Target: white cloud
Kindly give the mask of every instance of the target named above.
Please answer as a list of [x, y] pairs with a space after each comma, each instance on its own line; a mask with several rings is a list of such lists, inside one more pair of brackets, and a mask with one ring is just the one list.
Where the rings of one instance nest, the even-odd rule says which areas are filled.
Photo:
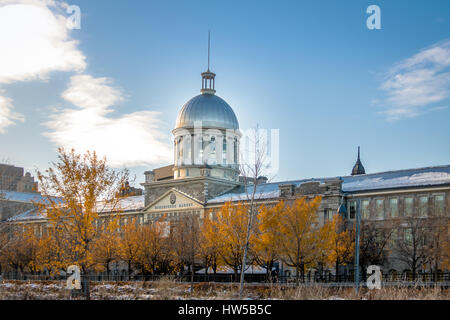
[[386, 76], [380, 88], [386, 93], [386, 98], [380, 102], [387, 109], [381, 113], [385, 114], [388, 120], [396, 120], [408, 117], [414, 117], [429, 111], [436, 110], [432, 106], [432, 104], [446, 100], [450, 97], [450, 40], [445, 40], [423, 50], [411, 57], [394, 66]]
[[[112, 116], [113, 107], [123, 100], [121, 91], [111, 86], [111, 81], [107, 78], [95, 78], [89, 75], [78, 75], [71, 77], [68, 89], [62, 94], [62, 98], [77, 107], [57, 110], [46, 124], [49, 130], [44, 134], [58, 146], [73, 147], [79, 152], [94, 150], [99, 154], [107, 156], [109, 163], [114, 166], [131, 166], [157, 164], [171, 161], [172, 153], [168, 137], [160, 133], [159, 129], [161, 125], [159, 113], [151, 111], [134, 112], [120, 116]], [[67, 15], [65, 11], [68, 5], [64, 2], [51, 0], [0, 0], [0, 85], [23, 81], [40, 80], [47, 80], [53, 71], [75, 72], [80, 73], [86, 70], [86, 57], [78, 47], [78, 41], [74, 40], [67, 25]], [[5, 128], [24, 119], [22, 115], [13, 112], [12, 100], [0, 95], [0, 133], [5, 132]]]
[[0, 65], [0, 83], [8, 83], [38, 79], [46, 80], [52, 71], [82, 71], [86, 68], [85, 55], [77, 48], [78, 42], [70, 38], [70, 31], [67, 26], [67, 18], [64, 14], [65, 3], [52, 1], [30, 0], [1, 0], [0, 5], [0, 50], [1, 54]]
[[69, 108], [56, 112], [46, 124], [51, 131], [45, 133], [56, 145], [74, 148], [78, 152], [83, 152], [87, 150], [95, 150], [99, 155], [106, 156], [110, 165], [117, 167], [147, 165], [164, 163], [172, 161], [172, 152], [168, 137], [160, 132], [159, 128], [161, 124], [158, 112], [150, 111], [135, 112], [116, 117], [109, 115], [114, 111], [111, 107], [123, 100], [120, 90], [111, 87], [111, 80], [107, 78], [95, 78], [89, 75], [76, 75], [71, 78], [70, 87], [61, 95], [64, 99], [78, 107], [77, 109]]
[[[0, 133], [5, 133], [7, 127], [12, 125], [17, 121], [24, 121], [24, 117], [20, 114], [16, 113], [12, 111], [13, 107], [12, 103], [12, 99], [0, 95]], [[1, 89], [0, 93], [2, 93]]]

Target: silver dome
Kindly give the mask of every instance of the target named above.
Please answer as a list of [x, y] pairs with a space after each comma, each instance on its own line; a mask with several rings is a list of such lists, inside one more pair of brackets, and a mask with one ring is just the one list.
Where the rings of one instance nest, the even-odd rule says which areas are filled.
[[237, 118], [231, 107], [221, 98], [213, 94], [200, 94], [187, 102], [182, 108], [178, 115], [176, 123], [175, 129], [182, 128], [193, 128], [196, 121], [201, 121], [202, 127], [230, 129], [239, 129], [239, 126]]

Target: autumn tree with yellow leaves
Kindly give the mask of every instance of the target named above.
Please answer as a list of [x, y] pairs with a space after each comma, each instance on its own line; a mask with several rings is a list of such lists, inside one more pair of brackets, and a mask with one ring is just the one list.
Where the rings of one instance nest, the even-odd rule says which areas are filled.
[[138, 258], [141, 244], [142, 235], [141, 227], [134, 223], [127, 223], [121, 227], [121, 234], [119, 242], [119, 256], [121, 260], [127, 262], [128, 268], [128, 272], [131, 273], [133, 263], [136, 263]]
[[217, 272], [217, 268], [221, 266], [222, 264], [220, 257], [220, 252], [222, 244], [217, 236], [218, 230], [217, 224], [213, 221], [213, 212], [210, 212], [210, 215], [205, 216], [200, 227], [199, 254], [200, 258], [202, 259], [205, 270], [205, 274], [207, 274], [210, 267], [215, 275]]
[[[217, 237], [217, 241], [221, 244], [219, 251], [220, 257], [224, 264], [229, 267], [234, 271], [235, 279], [237, 279], [239, 272], [242, 272], [242, 261], [244, 254], [244, 250], [246, 245], [248, 221], [248, 210], [244, 204], [240, 203], [234, 204], [227, 202], [216, 212], [213, 222], [214, 226], [218, 233], [209, 235], [211, 241], [212, 241], [211, 237]], [[249, 243], [249, 251], [251, 251], [253, 246], [255, 233], [252, 231]]]
[[173, 221], [173, 226], [171, 239], [173, 251], [173, 255], [179, 271], [183, 271], [185, 266], [190, 270], [191, 282], [193, 282], [195, 260], [199, 253], [198, 249], [200, 241], [199, 233], [200, 231], [199, 217], [194, 214], [185, 214], [175, 221]]
[[325, 223], [331, 224], [330, 243], [330, 251], [328, 255], [329, 263], [335, 266], [336, 274], [338, 276], [339, 266], [344, 265], [352, 261], [354, 255], [355, 243], [355, 237], [352, 226], [347, 225], [347, 224], [340, 214], [335, 214], [332, 220]]
[[73, 262], [74, 258], [73, 254], [70, 249], [69, 241], [65, 234], [62, 232], [62, 228], [59, 227], [55, 228], [48, 228], [39, 239], [38, 256], [38, 262], [42, 267], [43, 270], [47, 270], [50, 275], [56, 275], [62, 270], [64, 270]]
[[295, 268], [296, 272], [296, 281], [298, 284], [300, 273], [303, 279], [306, 270], [316, 266], [317, 263], [330, 246], [330, 239], [331, 225], [326, 223], [323, 227], [319, 227], [317, 212], [321, 201], [321, 197], [316, 197], [312, 200], [308, 200], [304, 197], [295, 200], [292, 204], [286, 206], [280, 218], [280, 225], [281, 235], [280, 248], [283, 261], [289, 266]]
[[151, 275], [170, 272], [173, 266], [171, 259], [170, 245], [169, 240], [165, 232], [165, 226], [163, 221], [164, 217], [160, 219], [139, 227], [139, 235], [140, 246], [136, 258], [136, 263], [143, 274], [153, 274]]
[[102, 271], [106, 271], [107, 276], [109, 280], [110, 274], [110, 264], [119, 260], [120, 256], [120, 236], [118, 228], [118, 219], [112, 219], [103, 225], [98, 227], [99, 228], [97, 236], [94, 240], [92, 245], [94, 261], [97, 268], [95, 269]]
[[99, 233], [95, 223], [99, 217], [99, 213], [104, 211], [120, 213], [120, 203], [121, 193], [128, 180], [128, 170], [118, 172], [110, 168], [107, 164], [106, 158], [99, 158], [95, 152], [87, 152], [83, 154], [77, 154], [74, 149], [67, 151], [63, 148], [58, 148], [57, 162], [52, 163], [51, 167], [43, 172], [38, 172], [38, 179], [44, 200], [37, 204], [41, 213], [47, 217], [50, 231], [49, 235], [56, 238], [48, 243], [62, 247], [52, 249], [57, 251], [67, 259], [62, 266], [61, 261], [49, 260], [58, 263], [53, 267], [65, 269], [72, 264], [79, 266], [83, 274], [87, 274], [95, 264], [93, 249], [93, 244]]
[[1, 255], [2, 264], [6, 270], [23, 273], [28, 272], [34, 274], [42, 269], [38, 262], [38, 258], [39, 240], [32, 226], [18, 225], [20, 226], [14, 226], [9, 235], [7, 242], [2, 248]]
[[280, 201], [275, 206], [269, 207], [263, 204], [260, 208], [257, 217], [257, 233], [254, 240], [254, 248], [253, 253], [255, 262], [260, 266], [266, 269], [267, 278], [269, 278], [275, 262], [280, 258], [280, 248], [282, 236], [281, 234], [280, 221], [282, 215], [285, 209], [285, 205], [284, 201]]
[[57, 250], [68, 250], [71, 254], [67, 263], [78, 265], [84, 274], [88, 272], [95, 263], [93, 252], [93, 244], [98, 235], [98, 230], [95, 225], [99, 213], [106, 208], [112, 212], [120, 212], [119, 204], [122, 190], [128, 180], [128, 170], [117, 172], [108, 167], [106, 159], [100, 159], [95, 152], [87, 152], [83, 155], [76, 153], [74, 149], [67, 151], [63, 148], [58, 148], [58, 161], [51, 167], [43, 172], [38, 172], [38, 176], [44, 201], [38, 204], [40, 209], [47, 217], [51, 230], [49, 235], [61, 237], [52, 243], [66, 246]]

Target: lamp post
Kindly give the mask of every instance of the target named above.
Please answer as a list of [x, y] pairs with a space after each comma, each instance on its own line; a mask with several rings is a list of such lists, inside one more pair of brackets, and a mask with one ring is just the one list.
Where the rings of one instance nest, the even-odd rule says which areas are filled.
[[360, 207], [360, 200], [359, 198], [356, 202], [356, 225], [355, 246], [355, 280], [355, 290], [356, 294], [358, 294], [359, 288], [359, 260], [360, 242], [359, 244], [360, 236], [360, 226], [361, 222]]
[[[338, 209], [337, 213], [341, 216], [342, 220], [343, 221], [344, 221], [348, 218], [347, 213], [347, 211], [344, 200], [344, 196], [342, 196], [341, 201], [341, 203]], [[336, 277], [335, 281], [338, 281], [338, 275], [339, 269], [338, 271], [338, 267], [336, 264]]]

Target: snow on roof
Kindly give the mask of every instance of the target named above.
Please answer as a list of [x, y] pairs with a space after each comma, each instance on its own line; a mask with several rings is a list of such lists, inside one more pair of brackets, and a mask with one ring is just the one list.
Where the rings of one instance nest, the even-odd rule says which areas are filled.
[[[0, 190], [0, 198], [3, 198], [7, 200], [21, 202], [28, 202], [26, 203], [39, 202], [46, 201], [45, 197], [38, 193], [29, 193], [12, 191], [4, 190]], [[59, 198], [54, 197], [55, 201]]]
[[13, 222], [16, 221], [35, 220], [41, 220], [46, 218], [46, 216], [40, 213], [38, 209], [37, 211], [37, 208], [33, 208], [22, 213], [14, 216], [8, 219], [7, 221]]
[[[123, 198], [120, 199], [118, 205], [116, 206], [116, 210], [130, 211], [143, 209], [144, 207], [145, 201], [145, 197], [144, 195], [140, 195], [138, 196], [131, 196]], [[98, 212], [110, 212], [112, 208], [113, 209], [111, 205], [104, 205], [104, 203], [100, 202], [97, 204]]]
[[[221, 203], [229, 201], [240, 201], [247, 200], [251, 194], [253, 186], [247, 186], [247, 193], [244, 187], [239, 187], [230, 192], [220, 195], [207, 201], [209, 205], [210, 204], [217, 203]], [[257, 185], [257, 190], [255, 194], [255, 199], [263, 199], [274, 198], [279, 197], [279, 191], [278, 187], [279, 183], [268, 183], [264, 184]]]
[[[450, 165], [445, 166], [441, 166], [393, 171], [353, 176], [321, 178], [317, 178], [289, 181], [261, 184], [257, 186], [256, 199], [267, 199], [279, 197], [279, 186], [283, 184], [293, 184], [297, 187], [306, 182], [310, 182], [314, 181], [322, 183], [326, 180], [339, 179], [343, 179], [342, 188], [343, 192], [358, 192], [372, 190], [412, 187], [434, 186], [439, 185], [450, 184]], [[220, 195], [209, 200], [207, 204], [221, 203], [229, 201], [240, 201], [248, 199], [247, 194], [252, 191], [253, 186], [249, 185], [246, 192], [244, 187], [238, 187], [230, 192]]]
[[[145, 199], [143, 195], [141, 196], [133, 196], [120, 199], [118, 208], [124, 211], [128, 211], [139, 210], [144, 208], [144, 201]], [[18, 221], [29, 220], [44, 219], [46, 218], [45, 214], [40, 214], [36, 207], [31, 209], [24, 212], [14, 216], [8, 219], [8, 221]], [[97, 207], [99, 208], [99, 212], [109, 212], [110, 207], [99, 204]]]
[[344, 192], [354, 192], [370, 190], [399, 188], [412, 187], [420, 187], [441, 185], [446, 184], [450, 184], [450, 165], [448, 166], [430, 167], [424, 168], [393, 171], [371, 174], [362, 175], [347, 177], [343, 177], [343, 183], [342, 188]]

